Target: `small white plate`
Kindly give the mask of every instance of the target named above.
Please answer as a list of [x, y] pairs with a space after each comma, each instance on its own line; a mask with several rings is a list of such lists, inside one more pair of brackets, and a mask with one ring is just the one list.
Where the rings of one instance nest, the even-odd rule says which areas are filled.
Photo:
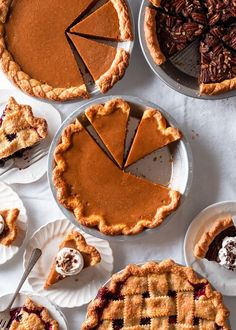
[[197, 259], [193, 253], [194, 247], [196, 243], [202, 235], [204, 231], [209, 230], [210, 228], [216, 220], [226, 216], [236, 217], [236, 201], [226, 201], [211, 205], [199, 213], [194, 219], [190, 225], [186, 234], [184, 244], [184, 255], [186, 264], [191, 267], [197, 272], [208, 279], [215, 288], [223, 294], [229, 296], [236, 296], [236, 271], [230, 271], [221, 266], [216, 262], [211, 262], [204, 259]]
[[[19, 293], [13, 305], [13, 308], [22, 307], [24, 304], [27, 297], [31, 298], [35, 303], [39, 304], [48, 309], [49, 312], [51, 317], [57, 321], [58, 321], [60, 330], [67, 330], [67, 326], [65, 317], [62, 312], [47, 299], [44, 297], [39, 296], [31, 293], [23, 292], [25, 293]], [[6, 294], [0, 297], [0, 311], [4, 310], [7, 306], [11, 299], [13, 295], [11, 292], [10, 294]]]
[[[24, 255], [24, 269], [29, 260], [32, 249], [37, 247], [41, 249], [43, 253], [38, 262], [28, 277], [28, 281], [33, 290], [40, 294], [44, 295], [54, 303], [61, 307], [73, 308], [81, 306], [91, 301], [94, 297], [101, 286], [110, 278], [113, 268], [113, 258], [112, 251], [108, 242], [85, 233], [77, 228], [67, 220], [65, 219], [51, 222], [36, 231], [29, 242]], [[87, 243], [97, 248], [101, 255], [101, 261], [98, 265], [84, 269], [79, 275], [68, 278], [61, 281], [48, 290], [44, 290], [44, 284], [46, 280], [52, 263], [58, 251], [58, 246], [68, 232], [73, 229], [75, 229], [82, 233], [85, 238]]]
[[[48, 135], [46, 139], [39, 144], [43, 148], [49, 149], [52, 140], [55, 134], [61, 123], [61, 117], [59, 113], [53, 106], [48, 103], [37, 100], [24, 94], [21, 91], [13, 89], [15, 90], [1, 90], [0, 97], [0, 115], [1, 115], [11, 95], [14, 97], [18, 103], [22, 104], [26, 104], [31, 106], [35, 116], [45, 118], [48, 124]], [[0, 179], [5, 182], [9, 184], [18, 183], [24, 184], [34, 182], [40, 179], [47, 170], [47, 155], [41, 159], [27, 168], [19, 170], [18, 168], [12, 170], [8, 173], [1, 175], [2, 168], [0, 168]], [[17, 159], [15, 159], [15, 163], [22, 167], [29, 160], [21, 158]], [[35, 149], [33, 148], [26, 152], [28, 156], [33, 155]], [[8, 161], [3, 168], [3, 169], [7, 167], [12, 161]]]
[[0, 208], [3, 209], [18, 208], [20, 211], [20, 213], [16, 223], [18, 231], [16, 240], [8, 247], [0, 244], [0, 265], [3, 264], [15, 256], [24, 242], [26, 236], [27, 230], [27, 217], [26, 210], [21, 199], [19, 197], [11, 188], [4, 183], [0, 182]]

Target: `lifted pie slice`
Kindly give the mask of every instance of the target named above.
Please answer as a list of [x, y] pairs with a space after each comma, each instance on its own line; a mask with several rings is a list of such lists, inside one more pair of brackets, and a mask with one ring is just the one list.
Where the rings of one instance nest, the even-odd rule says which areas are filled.
[[119, 166], [122, 167], [123, 165], [124, 150], [125, 146], [125, 141], [127, 130], [128, 118], [129, 120], [130, 107], [128, 103], [120, 99], [114, 99], [103, 104], [96, 104], [87, 109], [85, 113], [87, 117], [95, 129], [105, 145]]
[[81, 270], [87, 267], [93, 266], [100, 262], [101, 258], [100, 254], [95, 247], [88, 245], [86, 241], [82, 235], [76, 229], [67, 234], [62, 242], [59, 247], [59, 251], [51, 267], [51, 269], [45, 284], [45, 289], [47, 289], [59, 281], [65, 278], [73, 275], [77, 275]]
[[12, 209], [0, 210], [0, 244], [7, 246], [8, 246], [16, 239], [17, 233], [17, 229], [16, 222], [20, 212], [19, 209], [15, 208], [16, 209]]
[[128, 65], [129, 61], [129, 55], [124, 49], [120, 48], [116, 48], [109, 45], [68, 33], [68, 35], [86, 66], [94, 80], [96, 84], [99, 88], [102, 93], [107, 92], [116, 82], [122, 78]]
[[145, 111], [139, 125], [133, 142], [126, 162], [125, 167], [127, 167], [156, 150], [161, 148], [173, 142], [178, 140], [182, 138], [182, 134], [177, 128], [171, 127], [167, 127], [166, 121], [161, 112], [155, 109], [150, 108]]
[[98, 38], [120, 41], [132, 40], [133, 39], [130, 20], [127, 7], [123, 0], [110, 0], [87, 17], [83, 20], [78, 23], [70, 29], [70, 32]]

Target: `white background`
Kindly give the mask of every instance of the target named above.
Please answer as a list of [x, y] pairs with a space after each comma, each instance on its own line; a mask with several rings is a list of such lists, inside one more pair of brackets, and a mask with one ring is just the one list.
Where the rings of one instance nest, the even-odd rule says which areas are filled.
[[[194, 159], [194, 176], [192, 188], [188, 199], [183, 206], [166, 226], [162, 227], [159, 232], [152, 233], [147, 237], [133, 240], [129, 243], [116, 242], [111, 244], [114, 254], [115, 271], [119, 270], [129, 263], [146, 261], [150, 259], [157, 259], [172, 258], [180, 263], [184, 263], [183, 252], [183, 240], [189, 224], [199, 211], [210, 204], [218, 201], [229, 200], [236, 200], [236, 98], [214, 101], [206, 101], [191, 99], [173, 91], [158, 79], [152, 72], [145, 61], [140, 48], [137, 36], [130, 66], [121, 82], [115, 86], [109, 94], [127, 94], [145, 98], [159, 105], [171, 114], [177, 121], [180, 127], [186, 134], [190, 141]], [[29, 237], [40, 226], [50, 221], [63, 217], [53, 199], [48, 187], [46, 174], [39, 182], [29, 185], [16, 185], [12, 186], [22, 199], [28, 211], [29, 223]], [[14, 290], [22, 273], [22, 251], [12, 261], [0, 268], [0, 295]], [[71, 310], [65, 309], [63, 310], [68, 320], [69, 330], [79, 330], [86, 313], [86, 307]], [[236, 330], [236, 298], [225, 297], [225, 303], [231, 311], [231, 319], [232, 329]], [[82, 102], [63, 105], [55, 104], [64, 118]], [[138, 14], [141, 0], [130, 0], [137, 26]], [[0, 88], [12, 88], [11, 84], [1, 76], [0, 83]]]

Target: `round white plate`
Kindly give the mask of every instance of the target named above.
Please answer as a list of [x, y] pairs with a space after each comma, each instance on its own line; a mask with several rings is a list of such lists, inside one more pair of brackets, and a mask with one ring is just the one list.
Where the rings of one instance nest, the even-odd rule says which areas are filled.
[[210, 229], [210, 228], [216, 220], [226, 216], [236, 217], [236, 201], [226, 201], [211, 205], [199, 213], [192, 222], [188, 229], [185, 237], [184, 246], [184, 255], [186, 264], [191, 267], [197, 272], [208, 279], [214, 287], [224, 295], [232, 296], [236, 296], [236, 271], [230, 271], [221, 266], [216, 262], [210, 262], [205, 259], [198, 259], [194, 257], [193, 250], [195, 245], [203, 233], [205, 231]]
[[4, 183], [0, 182], [0, 209], [18, 208], [20, 211], [20, 213], [16, 223], [17, 223], [17, 227], [18, 231], [16, 240], [8, 247], [0, 244], [0, 265], [3, 264], [12, 258], [18, 252], [20, 248], [23, 244], [26, 236], [27, 230], [27, 217], [26, 210], [21, 199], [19, 197], [11, 188]]
[[[21, 91], [13, 89], [15, 90], [1, 90], [0, 103], [0, 116], [7, 103], [10, 96], [14, 97], [18, 103], [30, 105], [32, 108], [34, 115], [38, 117], [42, 117], [46, 119], [48, 124], [48, 137], [39, 144], [44, 149], [48, 150], [50, 146], [52, 140], [55, 134], [61, 123], [61, 117], [58, 111], [50, 104], [45, 102], [41, 102], [24, 94]], [[5, 174], [1, 175], [1, 171], [5, 169], [9, 165], [14, 162], [11, 160], [8, 161], [3, 168], [4, 169], [0, 168], [0, 179], [5, 182], [9, 184], [20, 183], [24, 184], [34, 182], [41, 178], [47, 169], [47, 155], [35, 163], [25, 169], [20, 170], [17, 168]], [[19, 165], [24, 167], [25, 163], [27, 164], [28, 159], [19, 158], [15, 160], [15, 164]], [[34, 154], [34, 148], [27, 151], [27, 158]]]
[[[44, 297], [39, 296], [31, 293], [23, 292], [25, 293], [19, 293], [14, 303], [13, 308], [22, 307], [27, 297], [31, 298], [34, 302], [43, 306], [49, 310], [50, 316], [54, 319], [58, 321], [60, 330], [67, 330], [66, 320], [65, 317], [62, 312], [53, 305], [49, 300]], [[0, 297], [0, 311], [4, 310], [7, 306], [11, 299], [13, 295], [11, 292], [10, 294], [6, 294]]]
[[[36, 231], [29, 242], [24, 255], [24, 269], [29, 260], [32, 249], [37, 247], [41, 249], [43, 253], [38, 262], [28, 277], [28, 281], [33, 290], [45, 296], [60, 307], [72, 308], [81, 306], [91, 301], [94, 297], [101, 286], [110, 278], [113, 267], [113, 258], [112, 251], [108, 242], [85, 233], [77, 228], [67, 220], [64, 219], [51, 222]], [[64, 279], [56, 284], [48, 290], [44, 290], [44, 284], [46, 280], [52, 263], [58, 251], [58, 246], [68, 232], [73, 229], [75, 229], [82, 233], [88, 244], [96, 247], [101, 255], [101, 261], [98, 265], [84, 269], [79, 275]]]

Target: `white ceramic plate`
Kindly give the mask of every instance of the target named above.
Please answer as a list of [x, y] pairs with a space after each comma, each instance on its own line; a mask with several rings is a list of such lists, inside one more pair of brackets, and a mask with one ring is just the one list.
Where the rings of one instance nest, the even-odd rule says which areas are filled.
[[[39, 296], [31, 293], [25, 293], [27, 292], [23, 293], [19, 293], [17, 297], [15, 302], [14, 303], [13, 308], [15, 308], [23, 306], [25, 301], [27, 297], [31, 298], [34, 302], [39, 304], [47, 308], [52, 318], [58, 321], [60, 330], [67, 330], [66, 320], [65, 317], [62, 312], [53, 305], [49, 300], [44, 297]], [[11, 298], [12, 298], [13, 294], [12, 293], [10, 294], [6, 294], [0, 297], [0, 311], [5, 309]]]
[[204, 259], [198, 259], [194, 257], [193, 250], [195, 245], [203, 233], [205, 231], [210, 229], [210, 228], [217, 219], [228, 216], [236, 217], [236, 201], [226, 201], [211, 205], [199, 213], [194, 219], [189, 227], [185, 237], [184, 246], [184, 251], [185, 261], [188, 266], [190, 266], [197, 272], [208, 279], [214, 287], [224, 295], [232, 296], [236, 296], [236, 271], [230, 271], [221, 266], [216, 262], [210, 262]]
[[[67, 220], [65, 219], [51, 222], [37, 230], [30, 240], [24, 255], [24, 269], [29, 260], [32, 249], [37, 247], [41, 249], [43, 253], [38, 262], [28, 277], [28, 281], [33, 290], [45, 296], [58, 306], [70, 308], [81, 306], [91, 301], [94, 297], [101, 286], [110, 278], [113, 267], [113, 258], [112, 251], [108, 242], [85, 233], [77, 228]], [[82, 233], [88, 244], [96, 247], [101, 255], [101, 261], [98, 265], [84, 269], [80, 274], [71, 278], [64, 279], [56, 284], [49, 290], [44, 290], [44, 284], [48, 275], [50, 267], [58, 250], [58, 246], [68, 232], [73, 229], [75, 229]]]
[[[18, 103], [31, 105], [32, 109], [35, 116], [42, 117], [46, 119], [48, 124], [48, 135], [46, 139], [39, 144], [43, 148], [49, 149], [52, 140], [55, 134], [61, 123], [61, 118], [59, 113], [53, 106], [48, 103], [39, 101], [24, 94], [21, 91], [13, 89], [15, 90], [1, 90], [0, 99], [0, 116], [7, 103], [10, 96], [14, 97]], [[22, 184], [30, 183], [36, 181], [41, 178], [47, 169], [47, 155], [41, 159], [27, 168], [19, 170], [18, 168], [12, 170], [8, 173], [1, 175], [1, 171], [5, 169], [9, 165], [14, 162], [11, 160], [9, 160], [2, 169], [0, 167], [0, 180], [5, 182], [9, 184], [18, 183], [24, 183]], [[25, 163], [27, 164], [28, 159], [19, 158], [15, 160], [15, 163], [19, 165], [24, 167]], [[34, 152], [34, 147], [27, 152], [27, 156], [31, 156]]]
[[20, 248], [23, 244], [26, 236], [27, 228], [27, 217], [26, 210], [21, 199], [19, 197], [11, 188], [4, 183], [0, 182], [0, 205], [1, 209], [16, 208], [20, 209], [20, 213], [16, 223], [17, 223], [18, 232], [16, 240], [11, 245], [7, 247], [0, 244], [0, 265], [3, 264], [12, 258], [18, 252]]

